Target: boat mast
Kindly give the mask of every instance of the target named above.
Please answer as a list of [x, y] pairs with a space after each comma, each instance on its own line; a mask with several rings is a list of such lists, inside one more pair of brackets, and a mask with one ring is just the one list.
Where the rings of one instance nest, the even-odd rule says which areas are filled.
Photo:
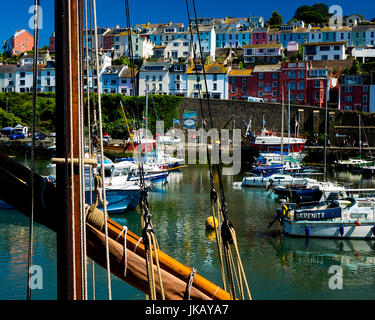
[[288, 152], [290, 155], [290, 88], [288, 91]]
[[327, 124], [328, 118], [328, 94], [329, 86], [327, 86], [325, 106], [325, 126], [324, 145], [324, 181], [326, 181], [327, 167], [327, 130], [328, 122]]
[[81, 86], [77, 85], [81, 79], [79, 67], [81, 61], [78, 56], [80, 52], [79, 39], [80, 21], [82, 21], [82, 4], [80, 0], [71, 0], [69, 1], [55, 1], [56, 55], [56, 115], [58, 120], [56, 126], [56, 156], [65, 160], [65, 164], [56, 166], [58, 201], [55, 214], [57, 221], [57, 295], [59, 300], [79, 300], [84, 299], [83, 292], [83, 282], [82, 263], [83, 247], [80, 234], [81, 226], [79, 210], [80, 206], [80, 197], [85, 197], [81, 193], [79, 170], [73, 170], [71, 175], [71, 165], [67, 163], [70, 158], [78, 159], [80, 151], [79, 137], [80, 123], [77, 117], [81, 94], [80, 90]]
[[283, 152], [284, 148], [283, 138], [284, 132], [284, 86], [282, 86], [282, 109], [281, 126], [281, 148], [280, 152], [281, 158], [282, 169], [281, 170], [283, 174], [284, 160]]
[[361, 140], [361, 115], [359, 112], [359, 157], [361, 160], [361, 143], [362, 145]]

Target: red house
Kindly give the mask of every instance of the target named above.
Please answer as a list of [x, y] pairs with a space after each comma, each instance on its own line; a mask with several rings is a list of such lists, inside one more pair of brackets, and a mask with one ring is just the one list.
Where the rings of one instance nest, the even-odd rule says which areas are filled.
[[250, 96], [256, 96], [256, 80], [253, 75], [253, 69], [234, 69], [229, 72], [228, 99], [233, 100], [246, 100]]
[[369, 75], [342, 75], [339, 80], [339, 110], [353, 110], [365, 112], [369, 112], [370, 98], [370, 89], [371, 79]]
[[283, 89], [284, 101], [288, 101], [288, 97], [292, 103], [306, 104], [307, 98], [307, 82], [308, 62], [297, 62], [299, 61], [291, 63], [282, 63], [281, 66], [282, 75], [280, 80], [283, 85]]
[[268, 34], [268, 28], [265, 28], [257, 27], [252, 30], [252, 44], [267, 44]]
[[256, 97], [262, 98], [266, 102], [281, 102], [281, 86], [280, 82], [282, 74], [281, 71], [281, 64], [276, 64], [274, 65], [259, 65], [255, 66], [253, 73], [254, 77], [256, 81], [255, 86], [253, 86], [253, 91]]

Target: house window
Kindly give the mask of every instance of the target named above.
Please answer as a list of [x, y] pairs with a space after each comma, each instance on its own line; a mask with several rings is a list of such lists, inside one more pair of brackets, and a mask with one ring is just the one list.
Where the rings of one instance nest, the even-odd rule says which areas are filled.
[[237, 80], [236, 77], [230, 77], [230, 83], [232, 84], [236, 84]]
[[305, 77], [305, 71], [298, 71], [298, 78], [300, 79], [304, 79]]
[[259, 90], [258, 93], [258, 97], [263, 97], [263, 92]]
[[277, 73], [272, 73], [272, 79], [278, 79], [279, 78], [279, 74]]
[[352, 102], [353, 101], [353, 97], [351, 96], [344, 96], [344, 101], [347, 102]]
[[344, 88], [344, 92], [348, 93], [349, 92], [353, 92], [353, 87], [351, 86], [345, 86]]
[[288, 78], [291, 79], [295, 79], [296, 77], [296, 71], [289, 71], [288, 74]]
[[159, 84], [159, 91], [162, 91], [163, 89], [163, 85], [161, 84]]
[[216, 91], [217, 89], [217, 83], [213, 83], [213, 91]]
[[146, 75], [145, 80], [148, 81], [149, 81], [149, 75]]
[[320, 99], [320, 91], [316, 91], [315, 94], [315, 100], [319, 101]]
[[277, 97], [278, 95], [278, 91], [277, 90], [273, 90], [272, 93], [272, 94], [273, 97]]
[[294, 94], [290, 94], [290, 100], [292, 101], [296, 100], [296, 95]]
[[278, 83], [279, 82], [276, 81], [272, 82], [272, 86], [273, 88], [277, 88], [278, 87]]
[[263, 82], [258, 82], [258, 88], [263, 88]]
[[328, 60], [328, 55], [322, 55], [321, 58], [321, 60]]
[[242, 86], [241, 91], [241, 93], [246, 93], [247, 91], [247, 86]]
[[362, 102], [368, 102], [368, 96], [367, 95], [363, 95], [362, 98]]
[[363, 92], [368, 92], [368, 88], [370, 87], [366, 86], [363, 86]]
[[200, 84], [194, 84], [193, 88], [195, 89], [193, 90], [201, 90], [202, 89], [202, 85]]
[[305, 88], [305, 83], [303, 81], [299, 81], [301, 82], [298, 82], [298, 90], [304, 90]]
[[362, 112], [368, 112], [368, 106], [364, 105], [362, 107]]
[[213, 76], [213, 81], [217, 81], [217, 75], [215, 73]]
[[247, 77], [242, 77], [242, 83], [247, 83]]
[[232, 86], [231, 89], [231, 93], [234, 94], [236, 93], [236, 87]]
[[340, 55], [334, 55], [334, 60], [340, 60]]
[[161, 75], [159, 75], [159, 81], [163, 81], [163, 76]]
[[298, 96], [298, 100], [304, 100], [304, 94], [303, 93], [299, 93]]
[[258, 78], [259, 79], [264, 79], [264, 74], [263, 73], [259, 73]]
[[293, 81], [292, 81], [288, 83], [288, 89], [291, 90], [295, 90], [296, 88], [296, 83]]

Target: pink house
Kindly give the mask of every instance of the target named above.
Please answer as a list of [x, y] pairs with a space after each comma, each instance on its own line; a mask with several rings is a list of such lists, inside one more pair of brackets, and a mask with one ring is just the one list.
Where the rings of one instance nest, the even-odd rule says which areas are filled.
[[55, 52], [55, 32], [54, 32], [49, 39], [49, 51], [51, 52]]
[[18, 55], [27, 51], [32, 51], [33, 49], [34, 41], [34, 37], [27, 30], [21, 29], [23, 30], [16, 31], [14, 35], [9, 39], [4, 42], [4, 47], [3, 45], [4, 52], [10, 53], [12, 55]]

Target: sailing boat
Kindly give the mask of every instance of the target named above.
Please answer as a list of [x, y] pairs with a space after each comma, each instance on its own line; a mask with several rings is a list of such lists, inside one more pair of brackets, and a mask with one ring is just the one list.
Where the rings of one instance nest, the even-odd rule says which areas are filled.
[[[359, 131], [358, 133], [359, 137], [358, 142], [359, 140], [359, 153], [358, 157], [352, 158], [347, 159], [349, 160], [340, 160], [336, 161], [336, 167], [337, 169], [341, 169], [350, 170], [355, 172], [359, 172], [368, 167], [371, 167], [375, 164], [373, 160], [366, 160], [362, 159], [362, 149], [361, 128], [361, 114], [359, 114], [358, 117], [358, 125]], [[374, 171], [370, 168], [370, 172]]]

